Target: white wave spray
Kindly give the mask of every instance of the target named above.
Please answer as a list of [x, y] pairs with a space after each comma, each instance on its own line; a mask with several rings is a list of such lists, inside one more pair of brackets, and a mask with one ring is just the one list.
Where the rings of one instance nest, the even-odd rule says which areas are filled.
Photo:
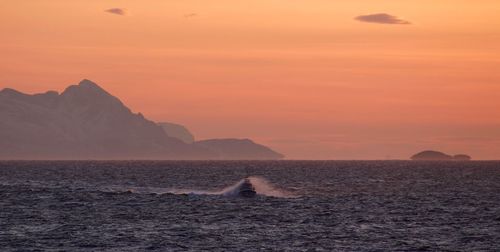
[[[207, 190], [185, 189], [168, 188], [148, 187], [131, 187], [124, 190], [134, 193], [151, 193], [164, 194], [169, 193], [176, 194], [199, 195], [218, 195], [230, 197], [235, 197], [239, 195], [239, 190], [245, 179], [241, 179], [241, 180], [234, 184], [220, 190]], [[262, 196], [281, 197], [287, 198], [296, 197], [296, 196], [286, 190], [280, 189], [271, 184], [269, 181], [262, 177], [252, 176], [247, 178], [254, 187], [257, 194]], [[114, 191], [123, 191], [123, 188], [112, 188], [108, 188]]]

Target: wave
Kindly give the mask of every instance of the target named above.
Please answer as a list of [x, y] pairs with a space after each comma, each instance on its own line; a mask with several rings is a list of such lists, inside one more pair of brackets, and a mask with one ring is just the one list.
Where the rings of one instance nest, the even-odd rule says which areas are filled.
[[[108, 187], [108, 190], [115, 191], [137, 193], [171, 194], [190, 195], [216, 195], [228, 197], [237, 197], [239, 194], [240, 188], [246, 179], [241, 179], [241, 180], [230, 186], [224, 188], [220, 190], [209, 190], [187, 189], [170, 188], [148, 187], [129, 187], [125, 188], [121, 187]], [[286, 198], [297, 197], [289, 192], [285, 190], [278, 188], [264, 178], [256, 176], [252, 176], [247, 178], [254, 187], [257, 194], [259, 196], [281, 197]]]

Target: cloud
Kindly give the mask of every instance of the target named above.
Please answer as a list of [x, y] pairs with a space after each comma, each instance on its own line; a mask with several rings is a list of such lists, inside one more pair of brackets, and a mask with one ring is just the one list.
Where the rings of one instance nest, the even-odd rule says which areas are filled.
[[110, 14], [122, 15], [122, 16], [127, 14], [127, 13], [126, 9], [120, 8], [113, 8], [105, 10], [105, 12], [112, 13]]
[[384, 24], [401, 24], [405, 25], [412, 24], [408, 21], [404, 20], [398, 18], [398, 17], [394, 16], [384, 13], [376, 13], [378, 14], [361, 15], [354, 18], [357, 20], [363, 22], [375, 23]]
[[196, 13], [188, 13], [183, 16], [186, 18], [191, 18], [196, 17], [199, 15]]

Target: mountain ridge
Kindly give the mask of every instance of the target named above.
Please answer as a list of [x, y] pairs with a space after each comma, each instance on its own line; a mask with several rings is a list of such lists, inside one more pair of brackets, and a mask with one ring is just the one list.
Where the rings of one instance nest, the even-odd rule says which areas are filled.
[[141, 113], [134, 113], [119, 99], [108, 92], [92, 81], [85, 79], [75, 85], [71, 85], [62, 92], [50, 91], [44, 93], [26, 94], [10, 88], [5, 88], [0, 91], [0, 159], [219, 159], [219, 155], [212, 149], [195, 144], [186, 143], [176, 137], [172, 137], [157, 123], [144, 117]]

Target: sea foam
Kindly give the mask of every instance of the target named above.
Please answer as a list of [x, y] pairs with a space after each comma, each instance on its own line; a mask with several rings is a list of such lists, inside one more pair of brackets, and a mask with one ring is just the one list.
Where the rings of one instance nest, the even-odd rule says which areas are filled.
[[[219, 190], [201, 190], [197, 189], [177, 188], [146, 187], [129, 187], [125, 188], [121, 187], [108, 187], [107, 190], [110, 191], [119, 191], [121, 192], [126, 191], [134, 193], [142, 193], [171, 194], [194, 195], [218, 195], [228, 197], [237, 197], [240, 189], [245, 179], [242, 179], [232, 185]], [[261, 196], [278, 197], [289, 198], [296, 196], [285, 190], [278, 188], [271, 183], [266, 179], [262, 177], [256, 176], [251, 176], [247, 178], [251, 183], [254, 187], [257, 194]]]

